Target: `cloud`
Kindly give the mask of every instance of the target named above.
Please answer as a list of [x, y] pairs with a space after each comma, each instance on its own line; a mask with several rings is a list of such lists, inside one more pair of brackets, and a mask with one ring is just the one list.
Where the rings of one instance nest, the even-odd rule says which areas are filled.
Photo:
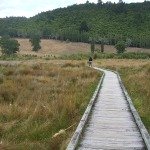
[[27, 2], [23, 2], [22, 0], [0, 0], [1, 1], [0, 6], [0, 17], [3, 18], [1, 17], [12, 16], [23, 16], [30, 17], [42, 11], [45, 11], [50, 10], [55, 8], [55, 4], [54, 6], [52, 2], [49, 1], [51, 0], [45, 0], [43, 3], [43, 0], [24, 0]]
[[[78, 4], [82, 3], [80, 4], [86, 3], [87, 0], [76, 0], [76, 3]], [[89, 2], [90, 2], [93, 3], [91, 2], [97, 3], [98, 0], [89, 0]]]

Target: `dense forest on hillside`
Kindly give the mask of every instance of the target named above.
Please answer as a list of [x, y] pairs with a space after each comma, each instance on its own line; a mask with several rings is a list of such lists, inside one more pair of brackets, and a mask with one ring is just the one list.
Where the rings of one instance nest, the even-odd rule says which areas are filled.
[[39, 34], [43, 38], [49, 38], [61, 40], [67, 40], [79, 42], [89, 42], [89, 38], [94, 38], [97, 43], [101, 43], [102, 41], [108, 44], [114, 45], [118, 40], [122, 39], [127, 41], [132, 44], [130, 46], [150, 48], [150, 2], [146, 1], [142, 3], [130, 3], [132, 4], [119, 3], [117, 4], [108, 2], [106, 3], [100, 3], [96, 4], [92, 3], [88, 3], [77, 5], [73, 5], [66, 8], [62, 8], [56, 9], [52, 11], [43, 12], [33, 17], [29, 18], [22, 17], [18, 17], [0, 18], [0, 36], [8, 34], [12, 37], [16, 37], [25, 38], [29, 37], [33, 33]]

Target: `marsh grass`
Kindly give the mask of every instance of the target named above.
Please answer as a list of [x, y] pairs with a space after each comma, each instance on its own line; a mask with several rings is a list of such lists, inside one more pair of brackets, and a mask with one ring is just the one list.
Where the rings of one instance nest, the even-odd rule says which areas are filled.
[[[92, 54], [94, 59], [150, 59], [150, 53], [146, 53], [140, 52], [142, 53], [136, 52], [129, 52], [120, 54], [112, 53], [102, 53], [94, 52], [96, 53]], [[85, 53], [87, 54], [81, 53], [77, 53], [79, 54], [71, 54], [69, 55], [65, 54], [58, 57], [57, 59], [72, 60], [79, 60], [88, 59], [89, 57], [90, 55], [91, 57], [91, 53]]]
[[113, 70], [117, 70], [120, 74], [124, 84], [127, 90], [133, 101], [134, 105], [136, 108], [142, 120], [149, 132], [150, 134], [150, 61], [148, 60], [102, 60], [97, 62], [99, 67], [100, 66], [106, 68], [112, 69]]
[[50, 149], [54, 150], [65, 149], [66, 145], [74, 130], [76, 126], [74, 126], [70, 129], [66, 131], [66, 133], [55, 138], [52, 138], [53, 135], [61, 130], [67, 128], [75, 123], [78, 123], [95, 89], [97, 84], [100, 77], [99, 73], [85, 66], [84, 62], [59, 61], [59, 63], [31, 63], [12, 65], [1, 65], [0, 68], [1, 71], [0, 80], [0, 137], [1, 147], [6, 149], [23, 150], [27, 150], [32, 149], [41, 150]]

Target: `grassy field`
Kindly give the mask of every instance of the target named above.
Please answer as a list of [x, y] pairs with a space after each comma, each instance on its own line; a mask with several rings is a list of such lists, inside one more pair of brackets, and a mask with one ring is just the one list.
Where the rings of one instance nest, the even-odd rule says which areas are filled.
[[[31, 51], [31, 46], [28, 39], [18, 39], [20, 45], [20, 51], [18, 56], [4, 57], [0, 58], [2, 60], [15, 60], [13, 61], [0, 61], [0, 130], [0, 149], [21, 150], [45, 150], [49, 149], [56, 150], [63, 150], [68, 142], [80, 119], [97, 84], [101, 74], [85, 66], [90, 50], [90, 45], [83, 43], [70, 43], [52, 40], [41, 40], [42, 49], [37, 53]], [[127, 48], [127, 52], [148, 52], [149, 54], [131, 54], [133, 53], [117, 56], [111, 52], [115, 52], [114, 46], [105, 46], [105, 50], [106, 54], [99, 53], [97, 58], [122, 58], [120, 59], [100, 59], [94, 60], [95, 65], [101, 67], [108, 68], [119, 71], [126, 87], [145, 125], [150, 133], [150, 99], [149, 101], [150, 93], [150, 63], [149, 59], [150, 49]], [[137, 58], [140, 60], [133, 59], [122, 59], [125, 58]], [[100, 49], [100, 45], [96, 45], [96, 49]], [[75, 59], [81, 59], [81, 61], [75, 61]], [[138, 58], [146, 58], [146, 59], [141, 60]], [[55, 60], [57, 59], [63, 59], [65, 60]], [[60, 129], [67, 129], [65, 131]], [[71, 59], [73, 60], [67, 60], [64, 59]]]
[[[31, 51], [32, 49], [31, 44], [30, 44], [28, 39], [16, 39], [19, 41], [20, 45], [20, 50], [19, 54], [30, 54], [40, 56], [49, 55], [53, 55], [57, 57], [57, 56], [64, 55], [78, 54], [79, 53], [88, 54], [90, 51], [90, 44], [84, 43], [68, 42], [64, 42], [53, 40], [41, 40], [41, 45], [42, 49], [37, 53]], [[127, 52], [143, 52], [150, 53], [150, 49], [136, 48], [127, 48]], [[105, 48], [105, 52], [108, 53], [112, 53], [116, 52], [114, 46], [110, 46], [106, 45]], [[101, 45], [96, 45], [96, 49], [101, 49], [100, 46]]]
[[[46, 149], [55, 150], [62, 150], [66, 148], [66, 144], [71, 136], [77, 125], [93, 93], [100, 78], [100, 73], [85, 66], [85, 63], [82, 61], [45, 61], [32, 61], [4, 62], [0, 62], [0, 131], [0, 149], [15, 150], [48, 150]], [[60, 129], [66, 129], [65, 131]], [[55, 134], [57, 133], [63, 133], [61, 134]]]
[[118, 71], [120, 74], [124, 84], [128, 92], [131, 97], [136, 108], [140, 115], [142, 120], [149, 132], [150, 134], [150, 61], [148, 60], [116, 60], [112, 59], [110, 60], [104, 60], [98, 61], [97, 60], [96, 65], [100, 67], [107, 68]]

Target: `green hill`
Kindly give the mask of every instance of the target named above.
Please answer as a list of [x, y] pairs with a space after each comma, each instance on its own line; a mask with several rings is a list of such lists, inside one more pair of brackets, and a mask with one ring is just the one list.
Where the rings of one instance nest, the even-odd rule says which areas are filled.
[[43, 38], [50, 38], [62, 40], [67, 40], [80, 42], [88, 42], [90, 37], [94, 37], [97, 42], [102, 41], [99, 39], [104, 38], [107, 43], [112, 45], [116, 43], [116, 41], [122, 39], [131, 41], [131, 46], [142, 47], [150, 48], [150, 2], [149, 1], [141, 3], [133, 3], [129, 4], [121, 3], [118, 4], [110, 3], [99, 4], [89, 3], [77, 5], [73, 5], [66, 8], [62, 8], [51, 11], [43, 12], [35, 16], [28, 19], [27, 18], [19, 17], [20, 18], [14, 17], [0, 19], [0, 35], [8, 34], [13, 37], [28, 37], [34, 33], [39, 34]]

